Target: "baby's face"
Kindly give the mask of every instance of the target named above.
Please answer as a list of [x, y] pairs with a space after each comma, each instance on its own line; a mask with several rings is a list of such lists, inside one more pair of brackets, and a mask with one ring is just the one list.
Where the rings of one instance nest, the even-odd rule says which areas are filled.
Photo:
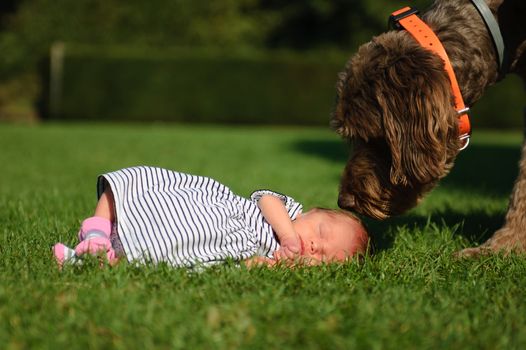
[[311, 264], [316, 264], [321, 262], [340, 261], [344, 261], [358, 252], [365, 252], [368, 242], [368, 236], [365, 230], [359, 221], [340, 213], [333, 213], [318, 209], [314, 209], [299, 215], [293, 222], [293, 226], [301, 241], [301, 256], [308, 258]]

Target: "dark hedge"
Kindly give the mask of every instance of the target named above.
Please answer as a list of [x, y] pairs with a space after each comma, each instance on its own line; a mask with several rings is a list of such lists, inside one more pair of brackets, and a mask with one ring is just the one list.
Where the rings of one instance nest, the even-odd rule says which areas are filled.
[[[165, 53], [153, 52], [149, 54], [114, 51], [109, 53], [83, 50], [69, 50], [64, 62], [63, 93], [56, 113], [48, 115], [49, 107], [44, 102], [44, 114], [55, 119], [119, 120], [229, 123], [317, 124], [328, 124], [334, 103], [337, 74], [344, 67], [346, 56], [303, 56], [299, 54], [225, 54], [202, 51], [186, 51]], [[519, 79], [511, 77], [491, 88], [472, 110], [472, 128], [501, 128], [520, 127], [522, 123], [522, 111], [526, 103], [526, 95]]]
[[334, 99], [337, 74], [343, 67], [345, 59], [335, 60], [304, 58], [300, 55], [259, 55], [255, 57], [190, 54], [162, 56], [155, 55], [149, 56], [96, 55], [68, 54], [64, 62], [63, 91], [60, 104], [55, 114], [49, 117], [68, 119], [154, 120], [192, 122], [208, 122], [313, 124], [328, 123]]

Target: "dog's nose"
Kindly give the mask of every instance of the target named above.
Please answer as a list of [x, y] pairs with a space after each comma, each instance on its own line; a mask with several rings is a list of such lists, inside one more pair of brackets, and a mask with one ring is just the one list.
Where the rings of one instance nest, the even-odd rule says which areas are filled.
[[339, 196], [338, 201], [338, 206], [343, 209], [353, 209], [356, 203], [355, 198], [353, 195], [349, 194], [345, 194], [341, 193]]

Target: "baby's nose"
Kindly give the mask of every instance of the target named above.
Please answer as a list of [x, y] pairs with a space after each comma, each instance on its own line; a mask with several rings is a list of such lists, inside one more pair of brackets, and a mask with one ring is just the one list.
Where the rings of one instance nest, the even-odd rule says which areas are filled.
[[313, 240], [311, 240], [310, 251], [311, 254], [316, 254], [318, 251], [319, 246], [318, 243]]
[[316, 240], [312, 240], [311, 239], [307, 257], [311, 259], [309, 263], [309, 264], [314, 265], [315, 265], [319, 264], [322, 260], [322, 256], [321, 247], [322, 249], [320, 242], [314, 241]]

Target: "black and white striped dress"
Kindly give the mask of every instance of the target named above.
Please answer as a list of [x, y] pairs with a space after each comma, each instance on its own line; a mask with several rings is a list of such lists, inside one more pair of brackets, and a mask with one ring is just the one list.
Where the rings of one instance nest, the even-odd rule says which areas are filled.
[[292, 220], [301, 212], [302, 206], [290, 197], [267, 190], [254, 191], [249, 200], [233, 193], [229, 188], [210, 178], [182, 173], [160, 168], [140, 166], [120, 170], [102, 175], [98, 179], [98, 197], [102, 195], [106, 186], [110, 186], [114, 196], [117, 234], [122, 244], [126, 259], [131, 262], [154, 263], [164, 262], [173, 266], [211, 265], [229, 258], [240, 261], [256, 255], [272, 258], [274, 251], [280, 247], [272, 229], [263, 217], [257, 205], [257, 200], [264, 194], [272, 194], [282, 199]]

